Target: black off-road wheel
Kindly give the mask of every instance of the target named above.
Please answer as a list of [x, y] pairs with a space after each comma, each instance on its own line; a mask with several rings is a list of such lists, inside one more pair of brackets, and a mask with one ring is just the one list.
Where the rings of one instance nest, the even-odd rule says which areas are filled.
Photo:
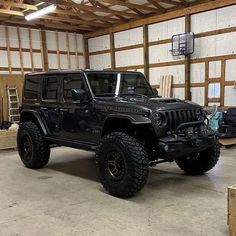
[[217, 163], [219, 159], [220, 153], [220, 145], [218, 141], [218, 139], [213, 146], [199, 153], [197, 153], [193, 155], [180, 158], [179, 158], [175, 160], [178, 166], [187, 173], [189, 174], [196, 175], [205, 174], [203, 173], [207, 172], [213, 168]]
[[43, 140], [43, 138], [42, 134], [40, 130], [35, 123], [31, 122], [25, 122], [21, 124], [20, 124], [17, 136], [18, 151], [20, 156], [21, 160], [27, 168], [36, 169], [44, 167], [48, 162], [49, 161], [50, 153], [50, 147], [48, 143]]
[[143, 188], [146, 183], [148, 176], [148, 170], [149, 170], [147, 153], [146, 152], [144, 146], [140, 141], [133, 137], [125, 133], [121, 132], [115, 132], [107, 135], [102, 139], [98, 148], [96, 155], [96, 157], [99, 169], [100, 179], [102, 184], [107, 191], [113, 196], [126, 198], [134, 195]]

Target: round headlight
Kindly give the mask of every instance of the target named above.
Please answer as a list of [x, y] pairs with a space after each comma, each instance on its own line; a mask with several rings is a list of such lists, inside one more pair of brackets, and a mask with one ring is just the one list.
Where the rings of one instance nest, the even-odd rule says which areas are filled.
[[199, 109], [197, 111], [196, 109], [195, 116], [196, 114], [196, 118], [198, 121], [202, 120], [203, 116], [203, 112]]
[[157, 113], [154, 115], [155, 119], [155, 123], [157, 126], [161, 126], [162, 125], [164, 120], [162, 114], [158, 113]]

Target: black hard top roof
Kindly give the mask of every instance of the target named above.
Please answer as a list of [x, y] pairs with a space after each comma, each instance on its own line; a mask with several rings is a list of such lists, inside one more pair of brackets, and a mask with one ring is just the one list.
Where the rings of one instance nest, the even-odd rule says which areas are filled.
[[66, 74], [70, 74], [82, 72], [86, 73], [90, 72], [97, 73], [139, 73], [141, 72], [127, 71], [111, 70], [93, 70], [89, 69], [81, 70], [83, 69], [80, 69], [76, 70], [55, 70], [51, 71], [39, 72], [30, 73], [26, 74], [26, 76], [30, 76], [45, 75], [49, 75]]

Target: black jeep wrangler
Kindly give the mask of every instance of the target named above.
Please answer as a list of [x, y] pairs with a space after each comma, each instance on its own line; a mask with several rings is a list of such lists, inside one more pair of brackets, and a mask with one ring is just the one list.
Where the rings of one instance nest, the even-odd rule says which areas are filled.
[[108, 71], [77, 70], [73, 71], [58, 71], [27, 74], [24, 83], [20, 125], [17, 139], [20, 158], [26, 167], [34, 169], [43, 167], [48, 163], [50, 154], [50, 146], [59, 145], [92, 151], [96, 152], [96, 159], [102, 184], [110, 194], [120, 197], [130, 197], [144, 187], [148, 177], [149, 167], [164, 162], [176, 162], [179, 167], [189, 174], [201, 174], [208, 171], [214, 167], [219, 159], [220, 147], [214, 132], [209, 128], [204, 111], [200, 106], [191, 102], [177, 99], [166, 99], [158, 97], [157, 91], [153, 90], [142, 73], [134, 72]]

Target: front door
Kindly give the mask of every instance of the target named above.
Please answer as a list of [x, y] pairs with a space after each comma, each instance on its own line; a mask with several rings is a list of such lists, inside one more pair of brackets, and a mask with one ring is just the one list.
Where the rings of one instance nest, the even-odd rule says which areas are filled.
[[[62, 105], [60, 111], [61, 122], [61, 126], [60, 137], [68, 140], [81, 142], [95, 143], [95, 137], [93, 134], [92, 123], [96, 120], [96, 116], [94, 110], [88, 87], [81, 73], [76, 74], [71, 74], [67, 75], [62, 78]], [[75, 100], [72, 96], [72, 89], [79, 89], [83, 90], [88, 94], [88, 98], [84, 100]]]
[[46, 123], [52, 136], [58, 136], [60, 128], [59, 111], [59, 86], [60, 84], [59, 77], [55, 76], [43, 76], [42, 81], [42, 87], [41, 85], [42, 93], [40, 109], [41, 115], [43, 116]]

